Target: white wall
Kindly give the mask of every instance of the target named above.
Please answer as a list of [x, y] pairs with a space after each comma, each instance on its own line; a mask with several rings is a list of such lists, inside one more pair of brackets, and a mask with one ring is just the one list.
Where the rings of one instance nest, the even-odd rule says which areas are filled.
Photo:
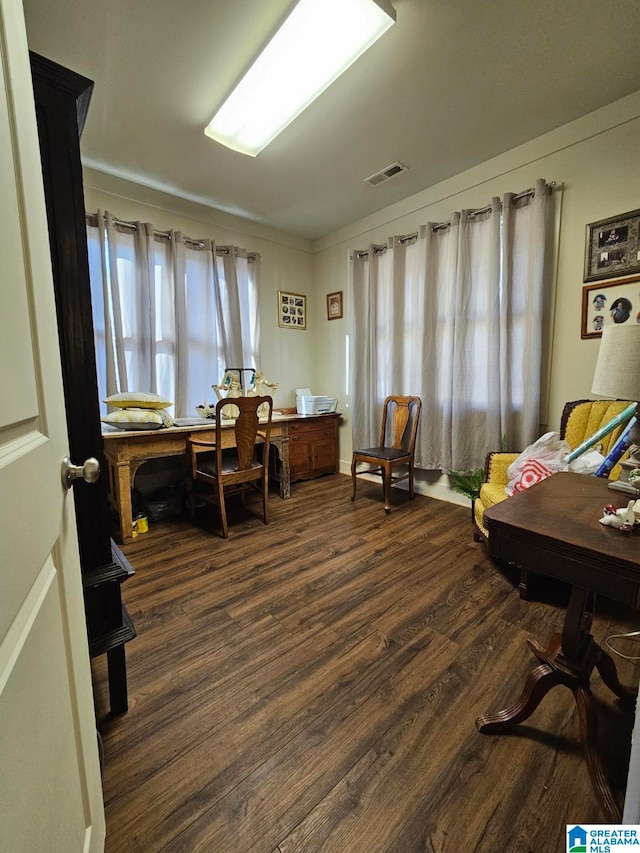
[[[237, 245], [261, 254], [261, 281], [260, 304], [261, 334], [261, 368], [270, 380], [280, 383], [274, 397], [275, 406], [295, 406], [295, 388], [313, 384], [315, 371], [315, 339], [321, 328], [318, 316], [310, 310], [307, 330], [281, 329], [277, 322], [277, 290], [288, 290], [307, 295], [312, 303], [314, 259], [310, 241], [270, 229], [249, 221], [86, 168], [84, 174], [85, 207], [88, 212], [107, 210], [119, 219], [149, 221], [158, 230], [179, 229], [192, 238], [210, 238], [220, 245], [229, 244]], [[208, 387], [201, 390], [203, 399], [214, 392]], [[217, 383], [221, 377], [211, 376], [211, 384]]]
[[[495, 195], [527, 189], [540, 177], [557, 183], [555, 198], [558, 234], [555, 319], [551, 313], [550, 338], [547, 342], [549, 373], [543, 409], [550, 429], [558, 429], [564, 401], [589, 396], [598, 346], [597, 340], [580, 340], [580, 320], [586, 223], [640, 208], [640, 91], [600, 110], [392, 206], [315, 242], [315, 296], [318, 309], [325, 294], [339, 289], [345, 292], [345, 318], [328, 323], [319, 340], [318, 358], [324, 378], [317, 378], [323, 393], [339, 396], [346, 419], [341, 432], [341, 465], [347, 472], [351, 453], [349, 402], [344, 393], [344, 344], [351, 318], [351, 304], [348, 295], [348, 250], [384, 242], [388, 236], [412, 232], [425, 222], [446, 220], [454, 209], [481, 207]], [[461, 497], [449, 491], [447, 479], [422, 475], [420, 491], [457, 502]]]

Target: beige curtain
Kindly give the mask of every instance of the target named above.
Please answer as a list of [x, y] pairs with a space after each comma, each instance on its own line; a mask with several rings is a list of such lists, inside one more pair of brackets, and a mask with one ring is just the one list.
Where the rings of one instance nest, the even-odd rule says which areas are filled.
[[484, 211], [455, 211], [446, 228], [429, 223], [410, 238], [391, 237], [385, 245], [352, 252], [353, 331], [353, 447], [362, 447], [377, 442], [382, 402], [387, 394], [416, 394], [424, 400], [416, 458], [418, 467], [443, 471], [481, 466], [487, 451], [500, 448], [504, 438], [509, 446], [520, 449], [537, 437], [540, 402], [540, 373], [547, 223], [550, 207], [546, 181], [538, 180], [531, 195], [495, 197]]

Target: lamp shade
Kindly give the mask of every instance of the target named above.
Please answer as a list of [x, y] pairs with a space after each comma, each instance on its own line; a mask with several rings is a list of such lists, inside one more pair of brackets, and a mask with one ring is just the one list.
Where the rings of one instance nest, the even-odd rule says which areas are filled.
[[604, 327], [591, 390], [593, 394], [622, 400], [640, 401], [640, 325], [613, 325]]

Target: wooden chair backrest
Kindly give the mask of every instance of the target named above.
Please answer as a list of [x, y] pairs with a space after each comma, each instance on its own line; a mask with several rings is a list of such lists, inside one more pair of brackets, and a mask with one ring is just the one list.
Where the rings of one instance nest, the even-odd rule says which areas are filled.
[[[405, 396], [389, 395], [384, 402], [380, 446], [407, 450], [412, 456], [414, 452], [421, 406], [421, 399], [416, 396]], [[387, 422], [390, 416], [392, 420], [389, 438], [391, 443], [385, 443], [387, 439]], [[410, 427], [410, 431], [408, 441], [406, 435]]]
[[[268, 447], [270, 439], [273, 403], [271, 396], [256, 396], [244, 397], [233, 398], [233, 405], [240, 409], [235, 421], [235, 442], [237, 450], [238, 462], [237, 471], [245, 471], [251, 469], [259, 431], [262, 439]], [[222, 408], [230, 403], [224, 399], [218, 402], [216, 406], [216, 440], [217, 452], [221, 457], [222, 449]], [[266, 406], [268, 410], [266, 422], [259, 423], [258, 409], [262, 406]]]

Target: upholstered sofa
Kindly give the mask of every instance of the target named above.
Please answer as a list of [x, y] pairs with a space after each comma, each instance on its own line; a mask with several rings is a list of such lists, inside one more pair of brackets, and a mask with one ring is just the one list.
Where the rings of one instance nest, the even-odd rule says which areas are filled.
[[[629, 406], [629, 401], [602, 401], [580, 400], [567, 403], [564, 408], [560, 426], [560, 437], [565, 439], [572, 451], [616, 416]], [[484, 523], [484, 511], [499, 502], [508, 498], [506, 491], [508, 480], [507, 470], [520, 454], [511, 452], [492, 452], [486, 456], [484, 481], [481, 486], [479, 496], [474, 503], [474, 537], [477, 541], [486, 540], [489, 536]], [[593, 446], [605, 456], [613, 445], [625, 425], [623, 423]], [[610, 472], [609, 479], [618, 479], [621, 470], [619, 462]]]

